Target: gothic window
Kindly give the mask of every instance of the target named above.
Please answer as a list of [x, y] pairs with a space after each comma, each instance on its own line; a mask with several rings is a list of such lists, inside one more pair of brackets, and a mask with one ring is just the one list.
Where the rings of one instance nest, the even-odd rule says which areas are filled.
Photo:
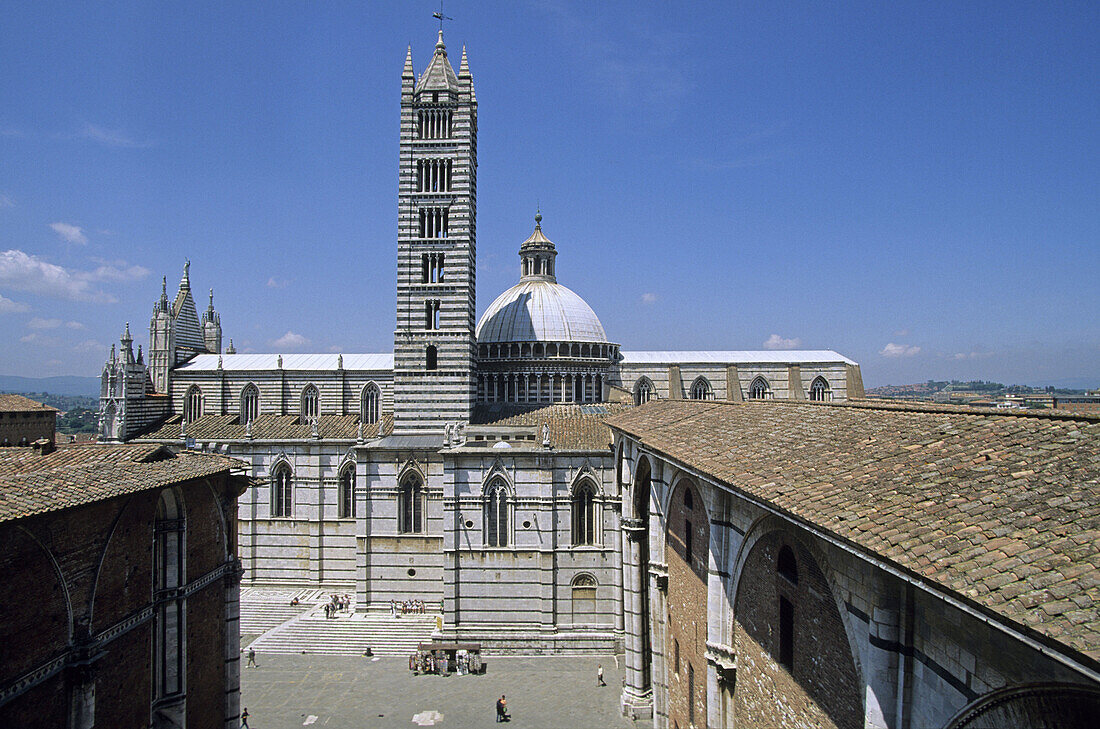
[[501, 481], [497, 480], [492, 483], [486, 491], [484, 504], [486, 544], [491, 547], [504, 547], [508, 545], [508, 502], [506, 485]]
[[643, 405], [654, 397], [655, 391], [652, 383], [647, 377], [642, 377], [636, 383], [634, 389], [634, 401], [635, 405]]
[[591, 623], [595, 621], [597, 610], [596, 606], [597, 590], [597, 581], [591, 574], [577, 574], [572, 583], [571, 590], [573, 622], [577, 624]]
[[793, 605], [786, 597], [780, 596], [779, 601], [779, 630], [778, 663], [789, 671], [793, 671], [794, 641], [794, 618]]
[[380, 412], [381, 394], [377, 385], [373, 383], [369, 383], [363, 390], [361, 400], [361, 421], [365, 424], [373, 424], [379, 422], [380, 418]]
[[798, 573], [796, 560], [793, 551], [790, 546], [784, 545], [780, 549], [777, 561], [777, 570], [778, 574], [794, 585], [798, 585]]
[[168, 489], [161, 493], [156, 509], [154, 527], [154, 593], [156, 622], [154, 633], [154, 679], [156, 700], [161, 700], [180, 694], [184, 689], [184, 677], [186, 669], [186, 651], [181, 649], [185, 634], [183, 600], [177, 593], [177, 588], [186, 583], [185, 521], [182, 506], [174, 490]]
[[814, 379], [810, 387], [810, 401], [827, 402], [832, 400], [832, 394], [828, 383], [824, 378], [819, 376]]
[[186, 392], [184, 406], [184, 420], [191, 423], [203, 415], [203, 399], [201, 391], [198, 386], [193, 385]]
[[574, 545], [597, 545], [597, 529], [599, 514], [599, 507], [595, 497], [596, 493], [594, 487], [590, 481], [585, 480], [575, 489], [572, 501], [572, 541]]
[[772, 392], [766, 379], [758, 376], [751, 382], [749, 390], [749, 398], [755, 400], [772, 399]]
[[339, 479], [339, 518], [355, 518], [355, 513], [354, 489], [355, 479], [355, 464], [349, 464], [340, 472]]
[[694, 400], [709, 400], [713, 399], [713, 392], [709, 382], [704, 376], [699, 376], [692, 384], [690, 392], [690, 398]]
[[316, 386], [310, 384], [305, 387], [302, 393], [301, 402], [301, 421], [304, 423], [315, 418], [319, 415], [319, 394]]
[[437, 370], [437, 365], [438, 352], [435, 345], [428, 345], [426, 349], [425, 366], [426, 370]]
[[285, 463], [280, 463], [272, 472], [271, 513], [272, 517], [292, 517], [292, 475], [290, 467]]
[[242, 424], [254, 422], [259, 414], [259, 393], [258, 389], [255, 385], [250, 383], [243, 390], [241, 396], [241, 405], [240, 420]]
[[398, 529], [399, 533], [422, 533], [423, 489], [420, 478], [414, 474], [409, 474], [403, 480], [399, 489], [398, 506], [399, 518]]

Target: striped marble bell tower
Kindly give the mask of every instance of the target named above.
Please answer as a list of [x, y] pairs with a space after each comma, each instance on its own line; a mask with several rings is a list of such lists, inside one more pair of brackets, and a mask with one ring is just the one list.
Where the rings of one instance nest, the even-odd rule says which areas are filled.
[[397, 315], [394, 350], [394, 434], [442, 432], [446, 423], [469, 421], [476, 395], [475, 360], [476, 172], [477, 102], [464, 48], [457, 77], [448, 59], [441, 30], [431, 62], [418, 79], [414, 73], [410, 47], [402, 75], [400, 150]]

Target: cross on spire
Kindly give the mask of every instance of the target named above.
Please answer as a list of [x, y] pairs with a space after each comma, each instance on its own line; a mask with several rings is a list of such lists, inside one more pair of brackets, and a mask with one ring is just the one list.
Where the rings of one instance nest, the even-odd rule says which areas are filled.
[[443, 0], [440, 0], [440, 11], [433, 13], [433, 17], [439, 20], [439, 30], [442, 34], [444, 20], [454, 20], [450, 17], [443, 14]]

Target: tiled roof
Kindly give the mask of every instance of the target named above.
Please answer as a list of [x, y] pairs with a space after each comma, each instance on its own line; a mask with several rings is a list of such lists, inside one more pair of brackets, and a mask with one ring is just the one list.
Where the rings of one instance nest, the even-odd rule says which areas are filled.
[[[545, 423], [549, 425], [551, 445], [558, 450], [580, 450], [603, 451], [608, 449], [612, 442], [611, 431], [604, 422], [607, 416], [620, 413], [631, 406], [613, 403], [585, 404], [555, 404], [532, 410], [524, 407], [499, 404], [479, 405], [475, 410], [471, 425], [516, 426], [535, 426], [539, 428]], [[541, 430], [537, 441], [541, 446]]]
[[[173, 372], [215, 371], [219, 369], [219, 362], [224, 371], [311, 371], [337, 371], [340, 363], [345, 371], [367, 371], [390, 372], [393, 368], [393, 353], [369, 354], [347, 354], [313, 353], [283, 354], [271, 353], [269, 354], [199, 354], [175, 368]], [[282, 360], [281, 369], [278, 363]]]
[[[261, 414], [252, 422], [251, 437], [255, 440], [307, 440], [312, 438], [312, 429], [308, 423], [302, 423], [298, 415]], [[229, 415], [203, 415], [187, 424], [187, 437], [199, 440], [246, 440], [246, 430], [238, 415]], [[318, 432], [322, 439], [355, 440], [358, 435], [359, 415], [321, 415], [318, 419]], [[181, 441], [181, 415], [175, 415], [151, 432], [141, 435], [142, 440]], [[392, 415], [384, 414], [380, 423], [364, 425], [363, 432], [364, 438], [371, 438], [389, 433], [392, 429]]]
[[917, 407], [883, 407], [868, 403], [840, 405], [776, 402], [726, 403], [666, 400], [653, 402], [610, 419], [608, 423], [648, 447], [905, 570], [1015, 624], [1062, 643], [1097, 661], [1100, 657], [1100, 418], [1011, 415]]
[[0, 412], [44, 411], [52, 411], [56, 412], [56, 408], [44, 404], [23, 396], [15, 394], [0, 394]]
[[620, 351], [623, 365], [660, 364], [787, 364], [828, 363], [839, 362], [855, 365], [854, 361], [832, 350], [790, 350], [768, 351], [737, 350], [733, 351]]
[[160, 446], [149, 444], [125, 444], [103, 445], [90, 444], [67, 446], [47, 455], [38, 455], [30, 448], [0, 448], [0, 522], [12, 520], [95, 502], [101, 500], [225, 472], [236, 464], [231, 460], [220, 456], [187, 452], [175, 454]]

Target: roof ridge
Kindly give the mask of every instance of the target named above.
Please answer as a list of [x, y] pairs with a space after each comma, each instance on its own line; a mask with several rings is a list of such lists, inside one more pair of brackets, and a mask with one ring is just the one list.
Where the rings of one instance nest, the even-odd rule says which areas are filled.
[[[933, 403], [896, 403], [874, 398], [858, 399], [853, 398], [846, 401], [822, 402], [806, 400], [747, 400], [740, 402], [724, 400], [712, 400], [698, 401], [686, 399], [680, 401], [685, 402], [738, 406], [749, 405], [755, 406], [810, 407], [828, 407], [938, 414], [948, 414], [993, 417], [1025, 418], [1096, 423], [1100, 422], [1100, 414], [1096, 414], [1076, 411], [1032, 410], [1008, 410]], [[667, 399], [656, 402], [674, 402]]]

